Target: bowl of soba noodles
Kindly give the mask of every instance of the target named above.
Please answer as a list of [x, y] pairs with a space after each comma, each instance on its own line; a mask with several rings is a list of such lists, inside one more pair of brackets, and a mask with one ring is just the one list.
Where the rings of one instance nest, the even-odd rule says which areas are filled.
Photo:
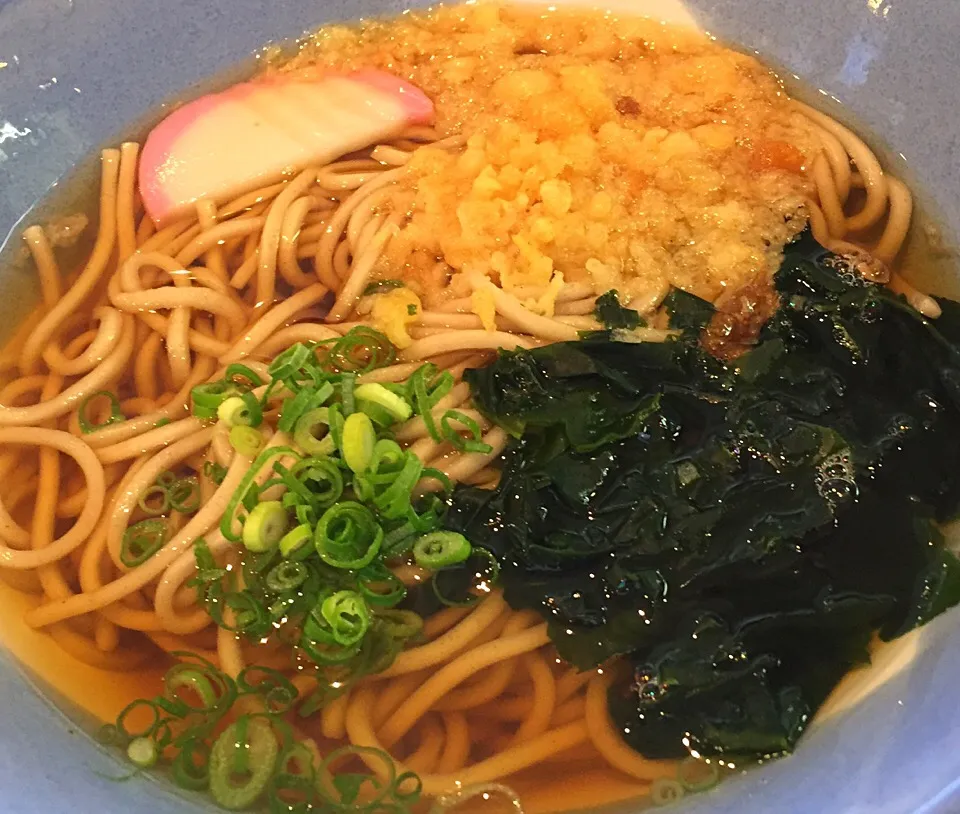
[[823, 814], [959, 811], [960, 568], [953, 522], [960, 513], [960, 177], [955, 42], [960, 13], [949, 2], [630, 2], [598, 7], [475, 0], [431, 7], [360, 0], [345, 3], [17, 0], [0, 4], [0, 315], [0, 698], [0, 809], [12, 812], [266, 812], [270, 814], [556, 814], [573, 811]]

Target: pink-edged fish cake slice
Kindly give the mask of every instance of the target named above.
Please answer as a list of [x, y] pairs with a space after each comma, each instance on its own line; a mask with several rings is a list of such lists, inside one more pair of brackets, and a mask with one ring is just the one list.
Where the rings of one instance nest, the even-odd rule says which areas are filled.
[[139, 167], [139, 187], [147, 214], [159, 226], [191, 213], [197, 200], [208, 199], [221, 203], [258, 187], [268, 185], [308, 166], [325, 164], [351, 152], [398, 135], [409, 126], [430, 124], [435, 114], [432, 102], [422, 91], [403, 79], [379, 70], [369, 69], [343, 74], [290, 74], [239, 84], [219, 93], [206, 95], [175, 110], [151, 131], [144, 144]]

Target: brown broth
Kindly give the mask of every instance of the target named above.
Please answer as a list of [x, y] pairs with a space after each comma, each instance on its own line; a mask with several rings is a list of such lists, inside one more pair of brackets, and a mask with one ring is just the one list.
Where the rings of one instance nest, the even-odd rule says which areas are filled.
[[23, 620], [25, 613], [35, 605], [35, 600], [0, 580], [0, 606], [4, 611], [4, 623], [0, 628], [0, 643], [15, 656], [37, 687], [57, 701], [62, 710], [78, 722], [99, 724], [113, 721], [119, 711], [135, 699], [159, 693], [167, 659], [160, 656], [148, 667], [125, 673], [98, 669], [82, 662], [66, 652], [46, 632], [30, 628]]

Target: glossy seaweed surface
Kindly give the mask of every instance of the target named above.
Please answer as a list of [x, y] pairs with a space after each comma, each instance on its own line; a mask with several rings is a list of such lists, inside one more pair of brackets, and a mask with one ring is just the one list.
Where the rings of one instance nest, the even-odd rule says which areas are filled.
[[[497, 490], [459, 489], [448, 523], [500, 557], [507, 600], [516, 607], [534, 607], [548, 620], [559, 654], [585, 669], [622, 654], [632, 668], [611, 688], [610, 711], [634, 746], [649, 757], [674, 757], [693, 749], [702, 754], [761, 758], [789, 751], [832, 688], [851, 667], [867, 660], [870, 637], [895, 638], [960, 601], [960, 565], [944, 548], [937, 524], [956, 515], [960, 499], [960, 304], [941, 299], [942, 318], [930, 322], [884, 288], [866, 282], [806, 236], [789, 247], [776, 281], [781, 303], [753, 350], [727, 365], [704, 352], [696, 339], [712, 308], [678, 291], [667, 302], [681, 337], [661, 344], [628, 342], [629, 333], [613, 330], [542, 348], [501, 354], [493, 365], [467, 374], [478, 408], [514, 433]], [[605, 299], [605, 318], [622, 327], [635, 322]]]

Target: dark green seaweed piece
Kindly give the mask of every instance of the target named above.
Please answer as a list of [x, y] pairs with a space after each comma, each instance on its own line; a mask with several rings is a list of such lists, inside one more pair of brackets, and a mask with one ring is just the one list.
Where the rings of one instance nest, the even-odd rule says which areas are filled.
[[617, 290], [611, 290], [597, 298], [594, 313], [596, 318], [606, 329], [611, 330], [623, 329], [630, 330], [640, 327], [645, 327], [646, 323], [637, 311], [625, 307], [620, 304]]
[[715, 310], [712, 304], [680, 289], [672, 289], [665, 299], [663, 304], [670, 317], [669, 327], [697, 333], [703, 329], [710, 320]]
[[866, 282], [806, 236], [789, 247], [775, 281], [781, 304], [752, 351], [726, 366], [707, 354], [696, 341], [713, 308], [688, 294], [673, 291], [666, 304], [683, 337], [657, 345], [616, 341], [611, 333], [595, 333], [579, 341], [502, 354], [490, 367], [467, 372], [477, 408], [514, 435], [502, 459], [503, 477], [497, 490], [458, 488], [446, 524], [500, 557], [506, 599], [515, 607], [536, 608], [549, 622], [553, 641], [563, 657], [584, 669], [623, 655], [633, 671], [610, 689], [610, 709], [632, 745], [650, 758], [677, 757], [692, 747], [701, 753], [763, 758], [789, 751], [832, 688], [851, 667], [867, 660], [867, 645], [874, 633], [892, 639], [960, 601], [960, 562], [946, 550], [936, 524], [957, 516], [960, 502], [960, 305], [942, 300], [942, 317], [928, 321], [887, 289]]

